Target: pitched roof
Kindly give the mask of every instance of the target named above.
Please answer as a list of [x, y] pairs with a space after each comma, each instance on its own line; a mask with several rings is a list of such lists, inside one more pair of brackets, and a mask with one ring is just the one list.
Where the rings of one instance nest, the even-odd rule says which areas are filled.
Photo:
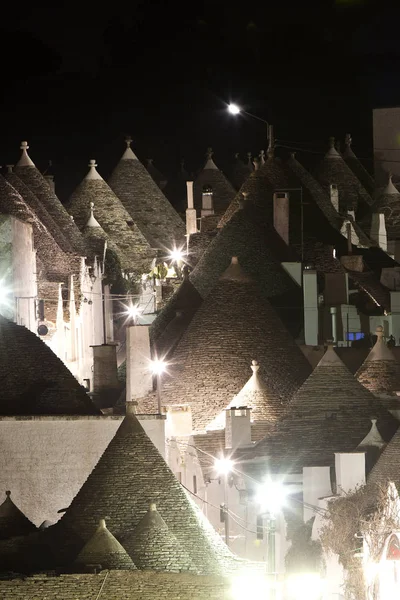
[[216, 165], [212, 157], [213, 153], [211, 148], [208, 148], [206, 156], [207, 158], [204, 168], [200, 171], [195, 180], [193, 188], [194, 196], [194, 206], [197, 210], [201, 210], [202, 206], [202, 193], [204, 189], [212, 188], [213, 194], [213, 200], [214, 212], [217, 214], [223, 214], [229, 204], [234, 197], [236, 192], [232, 185]]
[[341, 212], [346, 212], [347, 209], [356, 209], [358, 205], [364, 203], [372, 206], [373, 200], [362, 184], [349, 167], [334, 146], [334, 138], [330, 138], [330, 148], [322, 160], [314, 171], [314, 175], [323, 187], [328, 191], [331, 184], [337, 184], [339, 192], [339, 206]]
[[124, 536], [123, 542], [127, 550], [134, 561], [138, 568], [159, 571], [179, 572], [184, 571], [196, 571], [192, 561], [187, 552], [178, 541], [174, 534], [172, 534], [165, 522], [157, 510], [155, 503], [150, 503], [149, 509], [131, 533]]
[[68, 210], [73, 216], [79, 228], [85, 227], [90, 217], [90, 204], [94, 203], [96, 210], [96, 219], [108, 236], [120, 249], [119, 255], [123, 269], [137, 270], [141, 273], [150, 270], [151, 262], [155, 255], [155, 251], [150, 246], [144, 235], [136, 225], [120, 200], [114, 193], [96, 169], [96, 164], [95, 160], [90, 160], [88, 173], [72, 194], [67, 204]]
[[241, 159], [239, 153], [235, 153], [235, 159], [230, 171], [230, 180], [236, 190], [239, 190], [244, 183], [252, 172], [253, 170], [253, 166], [251, 162], [251, 152], [250, 155], [250, 169], [248, 163], [244, 163]]
[[134, 529], [147, 512], [149, 501], [157, 502], [161, 516], [172, 533], [190, 557], [198, 571], [202, 574], [228, 572], [234, 568], [236, 563], [235, 559], [200, 511], [184, 490], [141, 426], [135, 415], [128, 410], [127, 414], [109, 445], [59, 523], [55, 526], [54, 531], [64, 543], [64, 561], [68, 562], [80, 551], [84, 539], [90, 535], [97, 520], [106, 513], [108, 517], [108, 523], [116, 538], [120, 540]]
[[62, 276], [72, 271], [69, 258], [67, 254], [63, 252], [37, 214], [14, 187], [0, 175], [0, 212], [11, 215], [19, 219], [32, 225], [34, 241], [34, 247], [46, 271], [52, 278], [57, 274]]
[[291, 172], [283, 161], [279, 158], [270, 153], [265, 163], [248, 177], [233, 199], [219, 222], [219, 227], [226, 225], [238, 209], [239, 209], [243, 195], [246, 194], [249, 201], [263, 209], [267, 218], [267, 222], [271, 222], [272, 217], [273, 197], [274, 190], [280, 190], [289, 188], [298, 187], [298, 181], [295, 175]]
[[209, 424], [206, 429], [209, 431], [221, 429], [225, 428], [226, 420], [226, 410], [233, 408], [239, 408], [246, 407], [251, 408], [252, 436], [252, 441], [257, 441], [266, 435], [267, 430], [276, 423], [283, 413], [286, 405], [282, 402], [282, 398], [272, 394], [265, 382], [260, 376], [258, 371], [260, 367], [257, 361], [253, 360], [251, 366], [253, 373], [251, 377], [223, 411], [218, 414]]
[[162, 191], [166, 186], [168, 182], [166, 177], [154, 166], [153, 162], [154, 162], [152, 158], [148, 158], [147, 161], [146, 168], [149, 173], [154, 181], [158, 186]]
[[202, 303], [202, 299], [198, 291], [190, 281], [186, 270], [185, 272], [184, 279], [173, 295], [157, 316], [153, 322], [150, 329], [151, 340], [157, 345], [157, 350], [159, 355], [163, 356], [169, 353], [174, 347], [189, 324], [196, 311]]
[[377, 418], [378, 428], [385, 440], [390, 439], [398, 425], [394, 418], [389, 414], [377, 398], [357, 381], [334, 351], [333, 346], [329, 345], [327, 350], [315, 369], [294, 395], [276, 429], [256, 446], [253, 452], [254, 456], [271, 456], [271, 467], [275, 470], [287, 470], [297, 472], [304, 466], [328, 465], [332, 463], [335, 452], [345, 452], [354, 451], [371, 429], [371, 417]]
[[400, 392], [400, 366], [393, 353], [387, 346], [383, 338], [383, 328], [379, 325], [376, 330], [377, 340], [367, 357], [356, 373], [355, 377], [363, 385], [374, 394], [378, 396], [386, 396], [388, 395], [397, 397], [396, 392]]
[[222, 275], [213, 289], [200, 306], [174, 352], [172, 359], [173, 378], [165, 380], [163, 402], [175, 404], [188, 403], [192, 406], [193, 430], [203, 430], [228, 404], [248, 380], [248, 364], [255, 356], [261, 365], [261, 373], [271, 395], [287, 402], [310, 372], [310, 366], [270, 304], [264, 297], [259, 287], [238, 264], [231, 264]]
[[367, 192], [373, 197], [375, 190], [375, 184], [374, 180], [357, 157], [353, 151], [351, 146], [352, 144], [352, 139], [351, 134], [346, 134], [345, 139], [345, 149], [343, 153], [343, 157], [346, 163], [350, 168], [359, 180]]
[[44, 205], [35, 195], [30, 189], [12, 170], [11, 164], [8, 168], [8, 172], [4, 174], [4, 177], [21, 196], [26, 203], [37, 216], [49, 232], [55, 241], [62, 250], [66, 252], [70, 252], [71, 246], [61, 229], [54, 219], [47, 210]]
[[46, 180], [35, 166], [27, 154], [28, 147], [27, 142], [21, 142], [22, 155], [20, 161], [16, 164], [15, 171], [17, 175], [30, 189], [44, 206], [47, 211], [53, 218], [62, 231], [69, 244], [69, 248], [64, 247], [59, 239], [55, 238], [64, 251], [71, 251], [84, 256], [84, 250], [83, 241], [80, 232], [53, 190], [49, 186]]
[[4, 415], [83, 414], [81, 415], [99, 414], [83, 388], [63, 363], [41, 339], [29, 330], [10, 321], [0, 315], [0, 379], [1, 383], [0, 414]]
[[97, 565], [101, 565], [102, 569], [126, 569], [130, 570], [136, 568], [132, 560], [124, 548], [106, 527], [106, 523], [104, 519], [100, 519], [99, 524], [92, 536], [84, 546], [75, 560], [75, 565], [87, 567]]
[[385, 222], [388, 239], [392, 240], [396, 239], [400, 239], [400, 193], [394, 185], [392, 181], [392, 175], [389, 173], [388, 183], [385, 188], [381, 189], [377, 194], [377, 199], [373, 208], [374, 212], [379, 212], [385, 214]]
[[151, 245], [164, 251], [184, 243], [185, 229], [183, 221], [155, 183], [146, 169], [135, 156], [130, 147], [131, 140], [128, 138], [125, 152], [113, 172], [108, 182], [111, 188], [121, 201], [135, 223]]
[[14, 503], [11, 498], [11, 492], [6, 490], [6, 498], [0, 506], [0, 539], [6, 539], [18, 536], [24, 536], [36, 530], [35, 526], [22, 512]]

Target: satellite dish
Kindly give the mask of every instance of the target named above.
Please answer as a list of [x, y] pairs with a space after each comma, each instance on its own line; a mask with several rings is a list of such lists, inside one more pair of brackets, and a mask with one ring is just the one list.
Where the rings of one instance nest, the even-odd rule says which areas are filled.
[[48, 327], [44, 324], [40, 324], [38, 327], [37, 331], [39, 336], [44, 336], [48, 334]]

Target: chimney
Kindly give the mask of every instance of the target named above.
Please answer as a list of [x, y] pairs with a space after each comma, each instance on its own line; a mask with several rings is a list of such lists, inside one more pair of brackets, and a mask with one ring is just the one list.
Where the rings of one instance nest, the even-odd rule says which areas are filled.
[[339, 211], [339, 192], [338, 188], [336, 184], [330, 184], [330, 199], [333, 206], [338, 213]]
[[181, 405], [170, 405], [166, 407], [167, 418], [166, 425], [166, 434], [168, 438], [172, 437], [189, 436], [192, 434], [192, 416], [190, 404], [183, 404]]
[[357, 453], [335, 453], [336, 494], [345, 494], [355, 490], [359, 486], [364, 485], [366, 481], [365, 472], [365, 454], [364, 452]]
[[55, 187], [54, 176], [52, 175], [45, 175], [44, 177], [50, 189], [54, 194], [55, 192]]
[[328, 465], [323, 467], [303, 467], [303, 510], [304, 522], [306, 522], [310, 519], [315, 516], [314, 506], [318, 506], [318, 499], [332, 495], [330, 468]]
[[201, 217], [209, 216], [214, 214], [213, 199], [213, 192], [211, 186], [204, 186], [202, 194], [202, 200]]
[[193, 181], [186, 181], [187, 191], [187, 198], [186, 221], [186, 233], [188, 237], [192, 234], [197, 233], [197, 220], [196, 209], [194, 208], [193, 193]]
[[387, 250], [387, 234], [385, 222], [385, 215], [382, 213], [373, 213], [371, 223], [370, 237], [379, 244], [379, 247], [386, 252]]
[[337, 343], [337, 308], [335, 307], [331, 307], [330, 310], [332, 322], [332, 338], [334, 343]]
[[149, 368], [151, 357], [149, 335], [149, 326], [141, 325], [127, 327], [126, 332], [126, 402], [128, 403], [136, 399], [144, 397], [153, 390], [153, 380], [151, 372]]
[[227, 408], [226, 413], [225, 442], [225, 447], [235, 449], [251, 445], [251, 408], [245, 407], [237, 407], [235, 408]]
[[[136, 414], [140, 424], [149, 438], [163, 457], [165, 460], [166, 456], [166, 442], [165, 427], [166, 419], [165, 415], [159, 414]], [[127, 412], [129, 409], [129, 405], [135, 403], [131, 402], [126, 404]]]
[[273, 211], [274, 227], [277, 232], [287, 245], [289, 245], [289, 194], [286, 192], [275, 192], [273, 199]]
[[314, 346], [318, 346], [318, 322], [319, 318], [318, 311], [318, 298], [317, 275], [316, 270], [305, 267], [303, 271], [303, 287], [304, 309], [304, 336], [306, 345]]
[[95, 346], [91, 346], [93, 350], [93, 399], [97, 406], [104, 408], [112, 406], [116, 400], [116, 396], [119, 392], [120, 386], [117, 374], [117, 368], [116, 343], [112, 343]]

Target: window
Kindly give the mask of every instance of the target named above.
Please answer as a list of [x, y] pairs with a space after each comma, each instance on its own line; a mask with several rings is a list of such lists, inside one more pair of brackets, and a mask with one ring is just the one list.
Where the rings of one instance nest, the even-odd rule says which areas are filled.
[[362, 339], [364, 339], [365, 334], [361, 332], [347, 332], [346, 335], [346, 340], [349, 341], [354, 341]]
[[197, 494], [197, 479], [196, 475], [193, 475], [193, 493], [196, 494]]

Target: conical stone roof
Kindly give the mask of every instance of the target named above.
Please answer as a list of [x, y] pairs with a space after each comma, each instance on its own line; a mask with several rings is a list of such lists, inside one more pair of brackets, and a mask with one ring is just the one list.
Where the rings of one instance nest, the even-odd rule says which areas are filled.
[[398, 429], [383, 451], [378, 460], [372, 469], [367, 480], [366, 491], [372, 505], [374, 500], [381, 492], [389, 482], [393, 482], [396, 486], [400, 494], [400, 429]]
[[104, 254], [104, 249], [106, 246], [106, 252], [113, 252], [116, 256], [121, 264], [124, 262], [124, 253], [110, 238], [95, 218], [94, 213], [95, 207], [93, 201], [90, 204], [90, 217], [82, 231], [87, 251], [87, 256], [92, 259], [95, 256], [102, 258]]
[[14, 503], [11, 498], [11, 492], [6, 490], [6, 498], [0, 506], [0, 540], [18, 536], [24, 536], [36, 531], [36, 527], [22, 512]]
[[162, 191], [166, 186], [168, 182], [166, 177], [155, 167], [154, 162], [152, 158], [148, 158], [150, 159], [147, 159], [147, 163], [146, 168], [153, 180]]
[[79, 553], [75, 561], [75, 566], [88, 567], [96, 565], [101, 565], [102, 569], [132, 570], [136, 568], [132, 560], [124, 548], [106, 527], [106, 523], [104, 519], [100, 519], [99, 524], [95, 532]]
[[[238, 191], [253, 171], [252, 164], [250, 163], [251, 168], [249, 170], [249, 165], [244, 163], [241, 159], [239, 153], [235, 153], [234, 162], [231, 169], [230, 176], [230, 180], [235, 189]], [[250, 156], [251, 159], [251, 153]]]
[[68, 252], [71, 250], [71, 246], [61, 229], [54, 219], [50, 214], [45, 207], [25, 183], [12, 171], [13, 168], [10, 164], [7, 168], [8, 170], [4, 175], [4, 177], [21, 196], [29, 207], [36, 215], [47, 229], [57, 244], [63, 251]]
[[0, 176], [0, 212], [11, 215], [19, 219], [32, 225], [34, 240], [34, 247], [37, 252], [37, 255], [44, 267], [47, 274], [53, 278], [57, 275], [63, 276], [71, 271], [70, 263], [68, 255], [62, 251], [46, 227], [41, 221], [36, 212], [31, 208], [20, 194], [10, 183]]
[[393, 240], [400, 239], [400, 193], [394, 185], [392, 181], [392, 175], [389, 173], [388, 182], [385, 188], [381, 189], [378, 193], [376, 202], [373, 208], [375, 212], [383, 213], [385, 216], [385, 222], [388, 239]]
[[370, 196], [373, 197], [375, 189], [375, 185], [374, 180], [357, 157], [353, 151], [351, 146], [352, 144], [352, 138], [350, 134], [346, 134], [345, 139], [345, 148], [343, 153], [343, 157], [346, 163], [356, 176]]
[[83, 388], [63, 363], [39, 337], [24, 327], [16, 324], [0, 316], [0, 362], [1, 382], [0, 415], [88, 415], [99, 414], [97, 410]]
[[206, 153], [207, 159], [204, 168], [200, 171], [195, 180], [193, 188], [194, 200], [194, 206], [199, 212], [202, 207], [202, 194], [203, 190], [212, 189], [213, 195], [213, 204], [215, 214], [223, 214], [236, 194], [235, 189], [222, 172], [216, 165], [212, 157], [213, 153], [210, 147]]
[[95, 161], [91, 160], [89, 164], [89, 172], [72, 194], [67, 205], [69, 211], [73, 216], [77, 225], [81, 229], [85, 227], [90, 217], [90, 202], [96, 206], [96, 219], [109, 237], [120, 249], [121, 263], [122, 268], [126, 270], [138, 271], [142, 273], [150, 270], [152, 260], [156, 254], [121, 202], [97, 171]]
[[127, 139], [127, 148], [120, 161], [114, 170], [108, 183], [113, 191], [118, 197], [131, 217], [151, 246], [165, 252], [176, 246], [183, 245], [185, 240], [185, 225], [175, 210], [163, 194], [146, 169], [137, 158], [130, 147], [131, 139]]
[[257, 361], [253, 360], [251, 366], [253, 373], [251, 377], [236, 396], [232, 400], [228, 405], [207, 427], [207, 431], [211, 431], [225, 428], [226, 424], [226, 410], [233, 408], [239, 408], [246, 407], [251, 408], [252, 436], [252, 441], [257, 441], [263, 438], [266, 434], [282, 415], [286, 405], [280, 397], [273, 396], [267, 385], [259, 375], [259, 371], [260, 367]]
[[157, 502], [160, 514], [170, 531], [188, 554], [197, 570], [200, 574], [226, 573], [235, 568], [236, 560], [197, 507], [184, 490], [141, 426], [134, 414], [129, 411], [109, 445], [61, 520], [54, 528], [54, 534], [63, 542], [59, 559], [67, 565], [78, 554], [87, 538], [91, 535], [96, 522], [106, 513], [108, 525], [118, 540], [122, 541], [127, 534], [133, 531], [147, 511], [150, 499]]
[[28, 146], [26, 141], [21, 143], [22, 155], [20, 161], [16, 164], [15, 171], [16, 175], [26, 184], [35, 195], [55, 221], [62, 231], [69, 244], [69, 248], [62, 247], [63, 250], [73, 252], [84, 256], [84, 247], [82, 237], [74, 222], [72, 221], [65, 208], [49, 185], [45, 178], [41, 174], [29, 157], [27, 153]]
[[376, 330], [377, 339], [374, 346], [363, 363], [358, 370], [355, 376], [360, 383], [375, 395], [380, 397], [391, 396], [397, 397], [397, 392], [400, 392], [400, 366], [393, 353], [387, 346], [383, 337], [383, 328], [379, 325]]
[[171, 370], [174, 377], [165, 380], [163, 399], [168, 404], [191, 404], [194, 430], [203, 430], [229, 403], [242, 388], [248, 379], [248, 365], [255, 356], [261, 363], [260, 374], [268, 386], [269, 394], [287, 403], [310, 372], [310, 365], [286, 329], [275, 311], [263, 295], [259, 287], [240, 266], [234, 257], [233, 262], [222, 275], [216, 285], [197, 311], [173, 354]]
[[254, 450], [254, 456], [268, 456], [271, 470], [301, 472], [302, 466], [330, 465], [333, 461], [335, 452], [353, 452], [369, 432], [371, 427], [371, 418], [376, 418], [379, 432], [386, 441], [391, 438], [398, 425], [395, 419], [388, 413], [379, 400], [360, 384], [346, 367], [330, 344], [327, 351], [312, 373], [294, 395], [286, 410], [285, 414], [278, 424], [274, 432], [261, 441]]
[[192, 561], [175, 536], [169, 530], [165, 522], [157, 510], [155, 503], [151, 503], [149, 509], [132, 532], [123, 538], [124, 545], [132, 558], [139, 569], [174, 572], [189, 571], [196, 571]]
[[274, 190], [280, 190], [290, 188], [299, 187], [299, 183], [296, 177], [287, 167], [281, 159], [270, 154], [267, 160], [261, 167], [256, 169], [246, 180], [240, 189], [235, 195], [226, 211], [219, 222], [218, 226], [221, 227], [225, 226], [240, 207], [243, 195], [247, 193], [248, 201], [263, 209], [265, 222], [272, 223], [273, 211], [273, 196]]
[[339, 193], [339, 208], [342, 213], [356, 208], [363, 203], [370, 206], [374, 203], [372, 198], [335, 148], [334, 143], [334, 138], [330, 138], [330, 148], [315, 170], [314, 175], [324, 189], [329, 193], [330, 185], [335, 183], [338, 187]]

